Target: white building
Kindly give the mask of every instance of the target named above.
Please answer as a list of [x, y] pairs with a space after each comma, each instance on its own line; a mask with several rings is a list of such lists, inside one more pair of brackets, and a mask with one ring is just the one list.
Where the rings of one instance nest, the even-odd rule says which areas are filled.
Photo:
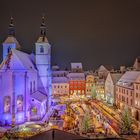
[[115, 103], [116, 95], [116, 84], [121, 77], [123, 75], [120, 73], [109, 73], [106, 79], [105, 84], [105, 97], [107, 102], [113, 105]]
[[[127, 107], [128, 107], [129, 110], [132, 116], [135, 116], [135, 111], [137, 114], [136, 116], [139, 116], [140, 110], [140, 95], [139, 97], [140, 91], [140, 80], [139, 82], [140, 76], [140, 72], [138, 71], [127, 71], [120, 79], [117, 83], [116, 86], [116, 103], [119, 109], [123, 111], [124, 108]], [[139, 121], [140, 119], [139, 117], [136, 117]]]
[[52, 95], [55, 96], [64, 96], [69, 95], [69, 84], [67, 76], [68, 72], [69, 71], [53, 71], [52, 74]]
[[101, 65], [96, 71], [99, 77], [99, 78], [106, 79], [107, 75], [108, 75], [109, 71], [105, 66]]
[[83, 72], [83, 70], [82, 63], [71, 63], [71, 71], [75, 73], [76, 71], [76, 73], [79, 72]]
[[32, 55], [20, 51], [21, 46], [19, 44], [15, 37], [15, 31], [13, 22], [13, 18], [11, 18], [11, 21], [9, 25], [9, 33], [7, 39], [4, 41], [3, 46], [3, 60], [0, 66], [0, 96], [1, 94], [0, 103], [0, 122], [4, 125], [9, 124], [7, 125], [12, 125], [25, 122], [26, 121], [34, 120], [38, 120], [42, 119], [48, 110], [49, 105], [50, 105], [51, 83], [51, 78], [50, 59], [51, 55], [50, 52], [51, 48], [46, 37], [46, 28], [45, 24], [44, 17], [42, 17], [42, 21], [40, 29], [41, 29], [41, 33], [36, 43], [35, 44], [35, 55], [31, 54]]

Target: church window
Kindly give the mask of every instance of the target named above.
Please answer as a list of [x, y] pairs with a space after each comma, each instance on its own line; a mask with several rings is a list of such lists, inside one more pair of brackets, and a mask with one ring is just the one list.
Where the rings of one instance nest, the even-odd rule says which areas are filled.
[[8, 54], [10, 52], [11, 48], [9, 45], [8, 50]]
[[40, 48], [40, 53], [44, 53], [44, 47], [42, 45]]
[[10, 96], [5, 96], [4, 99], [4, 113], [10, 113], [11, 100]]
[[33, 83], [33, 91], [35, 91], [35, 80]]
[[32, 92], [32, 82], [30, 82], [30, 95]]
[[23, 95], [18, 95], [17, 98], [17, 112], [23, 111]]

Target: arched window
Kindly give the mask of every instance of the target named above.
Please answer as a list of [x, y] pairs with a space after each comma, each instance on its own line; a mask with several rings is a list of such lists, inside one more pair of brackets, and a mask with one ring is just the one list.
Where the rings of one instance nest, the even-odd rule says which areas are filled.
[[17, 103], [16, 101], [17, 105], [17, 112], [23, 111], [23, 95], [18, 95], [17, 98]]
[[33, 90], [35, 93], [35, 80], [33, 83]]
[[40, 46], [40, 53], [44, 53], [44, 47], [42, 46]]
[[10, 52], [11, 48], [9, 45], [8, 50], [8, 54]]
[[4, 99], [4, 113], [10, 113], [11, 100], [11, 97], [9, 96], [5, 96]]
[[32, 94], [32, 82], [30, 82], [30, 94]]

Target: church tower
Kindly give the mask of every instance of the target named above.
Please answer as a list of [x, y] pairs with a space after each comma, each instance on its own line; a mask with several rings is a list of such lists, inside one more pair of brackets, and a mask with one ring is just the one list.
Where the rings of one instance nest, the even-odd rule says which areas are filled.
[[21, 48], [18, 42], [15, 37], [15, 29], [13, 19], [11, 16], [10, 23], [8, 29], [8, 36], [4, 42], [3, 43], [3, 60], [6, 58], [11, 48], [16, 49], [20, 49]]
[[38, 70], [39, 74], [39, 80], [38, 82], [39, 86], [39, 90], [43, 91], [44, 92], [45, 90], [45, 93], [48, 97], [48, 101], [51, 96], [51, 47], [46, 36], [46, 30], [45, 19], [43, 15], [41, 24], [40, 29], [40, 35], [36, 43], [35, 44], [35, 58], [36, 66]]

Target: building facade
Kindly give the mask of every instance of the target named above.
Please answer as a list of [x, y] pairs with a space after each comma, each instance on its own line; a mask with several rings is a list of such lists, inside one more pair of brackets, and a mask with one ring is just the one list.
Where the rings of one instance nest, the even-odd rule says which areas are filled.
[[109, 73], [105, 81], [105, 98], [107, 102], [108, 103], [112, 105], [114, 105], [116, 101], [115, 102], [116, 96], [116, 84], [121, 77], [123, 75], [120, 73]]
[[86, 77], [86, 94], [87, 96], [91, 96], [93, 91], [93, 87], [95, 84], [95, 82], [93, 74], [87, 74]]
[[[126, 107], [128, 108], [132, 116], [136, 118], [136, 114], [135, 114], [138, 108], [137, 108], [139, 103], [138, 100], [139, 102], [138, 96], [139, 96], [138, 92], [139, 94], [139, 87], [138, 89], [139, 82], [136, 80], [139, 78], [140, 74], [140, 72], [136, 71], [127, 71], [120, 79], [117, 83], [116, 86], [116, 104], [120, 110], [122, 110]], [[138, 112], [137, 115], [139, 115]]]
[[3, 60], [0, 66], [0, 96], [1, 94], [0, 103], [0, 123], [3, 125], [13, 125], [27, 121], [34, 120], [38, 120], [42, 119], [48, 110], [48, 109], [50, 105], [51, 83], [51, 77], [50, 60], [51, 54], [50, 52], [51, 48], [46, 37], [46, 29], [45, 20], [43, 16], [42, 18], [42, 22], [40, 28], [41, 32], [36, 44], [35, 45], [36, 50], [35, 51], [35, 55], [33, 54], [28, 54], [21, 51], [20, 50], [20, 46], [18, 42], [15, 37], [15, 30], [13, 22], [13, 18], [11, 18], [11, 21], [9, 25], [9, 31], [7, 39], [4, 41], [3, 46]]
[[69, 95], [69, 84], [67, 76], [68, 72], [69, 71], [63, 71], [60, 70], [56, 71], [52, 71], [52, 96], [65, 96]]
[[83, 71], [82, 64], [80, 63], [71, 63], [71, 70], [70, 74], [69, 72], [67, 76], [69, 80], [69, 94], [72, 95], [80, 95], [78, 96], [82, 95], [85, 95], [86, 93], [86, 88], [85, 75]]
[[139, 75], [134, 84], [134, 103], [133, 116], [136, 120], [140, 121], [140, 75]]

